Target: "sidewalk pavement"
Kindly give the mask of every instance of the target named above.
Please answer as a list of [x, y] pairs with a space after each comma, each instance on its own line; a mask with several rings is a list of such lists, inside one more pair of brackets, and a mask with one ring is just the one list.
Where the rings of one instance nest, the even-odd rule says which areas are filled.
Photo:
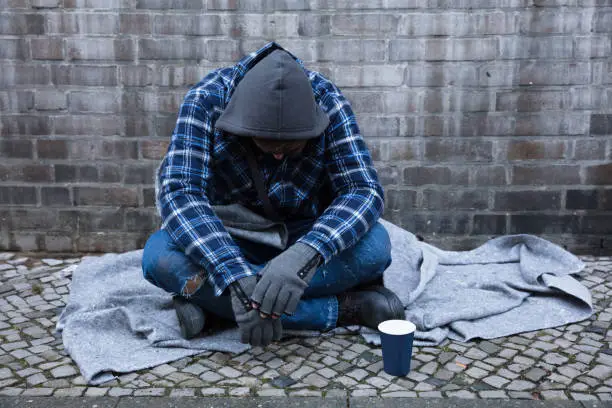
[[238, 355], [218, 352], [207, 352], [150, 369], [119, 375], [116, 380], [97, 387], [88, 386], [63, 348], [61, 340], [53, 334], [57, 317], [67, 298], [71, 276], [81, 259], [35, 259], [12, 253], [0, 253], [0, 406], [96, 406], [191, 407], [291, 406], [314, 407], [454, 407], [595, 407], [612, 406], [612, 257], [581, 256], [588, 266], [577, 278], [591, 290], [596, 312], [591, 319], [574, 324], [501, 338], [463, 343], [447, 340], [437, 347], [415, 347], [411, 373], [402, 379], [390, 376], [383, 372], [380, 348], [365, 344], [359, 336], [343, 336], [308, 338], [290, 338], [266, 348], [254, 348]]
[[407, 407], [414, 408], [573, 408], [602, 408], [612, 406], [610, 402], [598, 401], [545, 401], [523, 400], [474, 400], [455, 398], [442, 399], [438, 398], [395, 398], [391, 399], [366, 397], [352, 397], [348, 399], [336, 398], [306, 397], [254, 397], [248, 398], [226, 397], [182, 397], [178, 398], [164, 397], [4, 397], [0, 396], [0, 407], [46, 408], [50, 406], [57, 408], [81, 408], [85, 407], [98, 408], [246, 408], [254, 407], [264, 408], [285, 408], [289, 407], [312, 408], [403, 408]]

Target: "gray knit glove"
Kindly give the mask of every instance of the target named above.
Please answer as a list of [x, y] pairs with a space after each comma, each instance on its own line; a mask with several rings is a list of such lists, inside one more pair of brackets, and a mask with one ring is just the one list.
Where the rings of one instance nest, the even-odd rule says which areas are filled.
[[273, 340], [277, 341], [281, 339], [282, 335], [282, 327], [280, 319], [262, 318], [257, 310], [253, 309], [249, 296], [253, 291], [257, 282], [257, 276], [248, 276], [230, 284], [230, 294], [232, 307], [239, 329], [242, 343], [248, 343], [254, 346], [268, 346]]
[[279, 316], [284, 313], [292, 315], [305, 290], [316, 271], [321, 259], [321, 255], [309, 245], [297, 242], [272, 260], [258, 273], [262, 276], [257, 284], [252, 295], [251, 299], [259, 305], [259, 311], [266, 314], [273, 314]]

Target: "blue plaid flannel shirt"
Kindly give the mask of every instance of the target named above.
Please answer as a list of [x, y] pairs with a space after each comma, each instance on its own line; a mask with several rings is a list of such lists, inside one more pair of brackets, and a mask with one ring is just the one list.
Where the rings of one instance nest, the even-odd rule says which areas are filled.
[[[187, 93], [180, 108], [176, 126], [158, 175], [159, 190], [157, 200], [163, 222], [162, 227], [193, 262], [201, 266], [218, 297], [232, 281], [254, 274], [238, 247], [213, 211], [211, 205], [240, 203], [263, 215], [263, 206], [257, 195], [245, 157], [246, 138], [227, 134], [214, 128], [215, 122], [222, 112], [238, 82], [250, 68], [271, 51], [281, 46], [269, 42], [266, 46], [242, 59], [237, 65], [212, 71]], [[268, 190], [269, 199], [279, 214], [286, 219], [314, 219], [313, 228], [298, 240], [316, 249], [327, 262], [336, 254], [353, 245], [376, 223], [383, 211], [384, 193], [350, 105], [337, 87], [319, 73], [304, 69], [311, 82], [316, 101], [330, 117], [330, 124], [322, 136], [309, 141], [301, 155], [294, 159], [287, 158], [279, 162], [261, 155], [258, 161]]]

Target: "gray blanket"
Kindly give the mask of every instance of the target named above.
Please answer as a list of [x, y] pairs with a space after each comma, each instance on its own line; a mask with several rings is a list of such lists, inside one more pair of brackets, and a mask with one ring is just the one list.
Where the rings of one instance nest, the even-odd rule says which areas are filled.
[[[465, 342], [475, 337], [492, 338], [561, 325], [586, 319], [593, 313], [589, 290], [569, 275], [579, 273], [585, 267], [578, 258], [552, 243], [532, 235], [513, 235], [496, 238], [471, 251], [445, 251], [418, 240], [413, 234], [382, 220], [391, 237], [393, 262], [384, 275], [385, 286], [397, 293], [406, 308], [406, 318], [416, 323], [415, 345], [437, 345], [447, 337]], [[76, 363], [89, 384], [96, 385], [114, 379], [113, 373], [123, 373], [151, 367], [209, 350], [241, 352], [250, 347], [239, 342], [237, 329], [231, 328], [188, 341], [181, 338], [170, 295], [143, 279], [141, 268], [142, 250], [127, 253], [85, 258], [74, 272], [68, 302], [58, 321], [57, 330], [62, 333], [64, 346]], [[372, 330], [349, 327], [349, 331], [359, 331], [368, 342], [379, 344], [379, 336]], [[340, 328], [327, 333], [311, 332], [286, 332], [290, 335], [333, 335], [348, 329]]]

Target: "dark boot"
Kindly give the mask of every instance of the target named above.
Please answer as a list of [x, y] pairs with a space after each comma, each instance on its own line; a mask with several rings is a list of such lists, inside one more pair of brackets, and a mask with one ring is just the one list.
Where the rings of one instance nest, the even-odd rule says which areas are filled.
[[398, 297], [390, 290], [380, 285], [373, 285], [366, 288], [358, 290], [346, 292], [338, 295], [339, 307], [339, 313], [337, 326], [363, 325], [377, 330], [378, 324], [386, 320], [397, 319], [405, 319], [405, 314], [404, 309]]
[[182, 336], [186, 339], [191, 339], [195, 337], [203, 330], [206, 320], [204, 311], [198, 306], [188, 301], [184, 298], [180, 296], [173, 296], [173, 303], [177, 316]]

